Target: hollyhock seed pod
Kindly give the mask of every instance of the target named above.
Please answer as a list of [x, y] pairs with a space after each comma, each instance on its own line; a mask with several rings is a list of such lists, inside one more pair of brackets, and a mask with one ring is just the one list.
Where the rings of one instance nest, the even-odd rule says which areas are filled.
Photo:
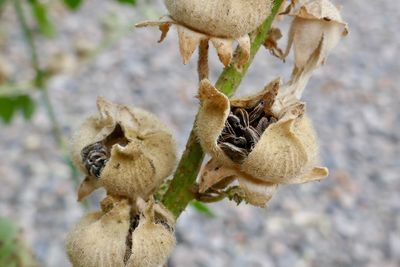
[[[69, 258], [74, 267], [96, 267], [101, 266], [124, 267], [157, 267], [165, 262], [170, 254], [175, 244], [175, 239], [173, 231], [174, 224], [171, 220], [172, 216], [164, 207], [159, 204], [154, 204], [152, 200], [145, 204], [145, 209], [143, 210], [135, 206], [131, 206], [128, 200], [107, 196], [102, 202], [102, 211], [91, 213], [85, 216], [74, 228], [68, 235], [66, 241], [66, 247]], [[140, 211], [144, 214], [140, 219], [139, 215]]]
[[164, 264], [174, 248], [176, 241], [173, 233], [172, 214], [162, 206], [159, 204], [154, 204], [152, 199], [147, 204], [139, 223], [138, 227], [134, 231], [132, 235], [132, 246], [131, 255], [125, 266], [132, 267], [154, 267], [161, 266]]
[[159, 43], [165, 38], [172, 24], [177, 26], [179, 41], [181, 55], [185, 65], [187, 63], [196, 48], [202, 40], [210, 40], [216, 49], [221, 62], [226, 66], [230, 64], [233, 52], [232, 46], [234, 39], [238, 42], [241, 52], [237, 65], [241, 66], [248, 61], [250, 54], [250, 39], [248, 34], [262, 24], [271, 11], [273, 0], [199, 0], [195, 1], [187, 0], [166, 0], [165, 3], [170, 14], [159, 21], [148, 21], [136, 24], [137, 27], [158, 26], [162, 33]]
[[127, 200], [114, 200], [112, 206], [109, 211], [102, 211], [90, 213], [85, 216], [81, 220], [68, 235], [66, 241], [66, 251], [71, 262], [74, 267], [87, 267], [110, 266], [120, 267], [125, 266], [124, 262], [124, 258], [126, 251], [126, 246], [125, 241], [130, 225], [130, 206]]
[[[225, 177], [236, 176], [251, 183], [250, 187], [247, 183], [246, 188], [253, 188], [258, 184], [265, 186], [264, 190], [271, 194], [271, 190], [266, 189], [274, 184], [287, 184], [302, 183], [315, 180], [319, 180], [327, 176], [328, 172], [326, 168], [314, 167], [317, 158], [318, 148], [314, 131], [310, 121], [304, 114], [305, 106], [302, 102], [288, 108], [279, 116], [272, 113], [271, 108], [280, 85], [279, 80], [274, 81], [261, 92], [252, 97], [245, 98], [229, 99], [210, 84], [208, 80], [203, 80], [200, 84], [199, 95], [201, 106], [197, 122], [196, 132], [203, 149], [212, 156], [213, 160], [219, 163], [226, 169], [226, 175], [216, 175], [210, 174], [201, 181], [200, 188], [203, 192], [215, 182], [206, 179], [215, 179], [219, 180]], [[202, 187], [202, 183], [208, 185]]]
[[85, 121], [74, 137], [73, 142], [72, 157], [74, 162], [87, 176], [80, 186], [78, 193], [78, 200], [82, 199], [99, 187], [104, 187], [109, 195], [126, 197], [134, 200], [137, 197], [148, 198], [172, 171], [175, 165], [176, 157], [175, 142], [168, 128], [155, 116], [143, 110], [111, 103], [102, 98], [98, 98], [97, 102], [99, 115], [90, 117]]

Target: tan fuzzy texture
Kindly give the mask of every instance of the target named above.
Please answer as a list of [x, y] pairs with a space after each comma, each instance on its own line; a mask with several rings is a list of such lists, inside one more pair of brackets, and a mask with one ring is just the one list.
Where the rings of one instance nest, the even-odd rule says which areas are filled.
[[302, 5], [296, 12], [289, 14], [294, 17], [290, 30], [288, 42], [284, 58], [286, 57], [292, 45], [294, 46], [295, 58], [295, 64], [297, 68], [302, 68], [306, 66], [311, 56], [320, 44], [322, 38], [325, 42], [321, 48], [320, 58], [317, 62], [317, 66], [324, 63], [329, 53], [338, 43], [342, 36], [346, 36], [348, 33], [348, 26], [343, 20], [339, 11], [329, 0], [314, 0]]
[[246, 179], [241, 177], [238, 179], [240, 187], [244, 190], [245, 194], [245, 199], [249, 204], [260, 207], [266, 207], [266, 205], [276, 192], [277, 188], [277, 184], [269, 183], [265, 183], [251, 179]]
[[163, 224], [156, 223], [155, 214], [154, 215], [155, 210], [151, 199], [146, 209], [145, 210], [138, 226], [132, 234], [132, 253], [126, 265], [128, 267], [156, 267], [162, 265], [166, 262], [174, 247], [176, 242], [173, 232], [169, 231]]
[[107, 266], [120, 267], [125, 266], [123, 261], [126, 248], [125, 242], [129, 227], [130, 207], [126, 200], [118, 200], [113, 203], [112, 209], [106, 212], [105, 211], [90, 213], [81, 220], [68, 235], [66, 241], [66, 251], [71, 262], [74, 267], [90, 267]]
[[[128, 107], [108, 102], [102, 98], [98, 98], [98, 102], [99, 115], [90, 117], [85, 121], [73, 138], [72, 147], [72, 157], [75, 165], [88, 175], [82, 184], [79, 191], [79, 199], [81, 199], [97, 188], [104, 187], [109, 195], [126, 197], [134, 199], [139, 196], [146, 200], [172, 171], [175, 165], [176, 159], [175, 142], [169, 129], [156, 117], [152, 114], [141, 109]], [[87, 146], [106, 139], [116, 129], [117, 125], [122, 129], [123, 138], [126, 140], [123, 144], [117, 143], [113, 144], [110, 149], [110, 158], [103, 169], [99, 178], [91, 176], [87, 171], [83, 163], [81, 153], [83, 149]]]
[[217, 141], [230, 111], [231, 105], [244, 107], [260, 100], [262, 96], [268, 93], [274, 84], [274, 82], [260, 93], [252, 97], [240, 99], [230, 100], [221, 93], [206, 80], [203, 80], [200, 84], [199, 95], [201, 102], [201, 107], [197, 122], [196, 132], [203, 149], [219, 162], [230, 168], [236, 169], [239, 176], [248, 175], [257, 181], [280, 184], [286, 184], [301, 183], [324, 178], [328, 174], [326, 168], [315, 168], [318, 152], [318, 147], [314, 131], [311, 122], [304, 114], [304, 104], [299, 103], [286, 109], [277, 122], [269, 126], [264, 132], [255, 147], [241, 165], [231, 161], [219, 147]]
[[210, 40], [214, 47], [216, 48], [218, 56], [225, 67], [231, 64], [233, 53], [233, 45], [234, 41], [237, 41], [240, 53], [237, 57], [236, 67], [240, 69], [240, 67], [247, 63], [250, 57], [250, 38], [248, 33], [235, 37], [223, 37], [211, 35], [201, 31], [198, 31], [190, 27], [175, 20], [171, 16], [166, 16], [157, 21], [146, 21], [138, 23], [135, 26], [139, 28], [146, 27], [158, 27], [161, 32], [161, 36], [158, 42], [162, 42], [168, 34], [171, 25], [176, 25], [178, 36], [180, 53], [184, 64], [187, 64], [194, 52], [201, 42]]
[[200, 32], [214, 37], [233, 38], [238, 38], [256, 29], [267, 17], [271, 13], [272, 0], [198, 0], [194, 1], [190, 0], [165, 0], [166, 6], [172, 18], [181, 24]]
[[[329, 0], [314, 0], [305, 3], [304, 1], [293, 1], [287, 11], [289, 15], [294, 17], [291, 26], [286, 50], [282, 58], [286, 58], [293, 46], [294, 50], [295, 65], [289, 82], [280, 91], [276, 101], [274, 105], [273, 109], [277, 114], [285, 107], [292, 105], [301, 99], [303, 93], [314, 70], [324, 64], [332, 50], [336, 46], [343, 36], [348, 35], [348, 27], [342, 18], [339, 10]], [[293, 10], [298, 3], [300, 7], [294, 11]]]

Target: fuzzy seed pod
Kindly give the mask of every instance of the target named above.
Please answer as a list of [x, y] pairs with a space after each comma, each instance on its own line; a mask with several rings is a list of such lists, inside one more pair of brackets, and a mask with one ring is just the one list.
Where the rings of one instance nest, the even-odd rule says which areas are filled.
[[[155, 207], [151, 199], [143, 212], [143, 216], [140, 221], [138, 226], [133, 233], [132, 238], [132, 250], [131, 255], [126, 265], [128, 267], [156, 267], [164, 264], [174, 248], [176, 241], [174, 236], [171, 231], [173, 230], [170, 223], [172, 216], [165, 208], [158, 204], [158, 207]], [[158, 217], [155, 215], [159, 216], [168, 212], [168, 219], [164, 217], [164, 221], [160, 222]], [[153, 213], [158, 210], [163, 210], [157, 214]]]
[[195, 1], [185, 0], [166, 0], [165, 3], [170, 14], [159, 21], [148, 21], [136, 24], [136, 27], [158, 26], [162, 33], [159, 43], [165, 38], [171, 25], [176, 24], [179, 38], [180, 51], [184, 64], [187, 64], [194, 51], [203, 40], [210, 41], [216, 49], [220, 60], [226, 66], [231, 63], [233, 51], [232, 47], [233, 41], [237, 41], [241, 51], [236, 63], [238, 67], [242, 66], [249, 60], [250, 54], [250, 39], [248, 34], [262, 24], [271, 11], [273, 1], [269, 0], [199, 0]]
[[104, 187], [109, 195], [126, 197], [134, 200], [139, 196], [146, 200], [172, 171], [174, 167], [176, 159], [175, 142], [168, 128], [155, 116], [141, 109], [128, 107], [111, 103], [102, 98], [98, 98], [97, 102], [99, 115], [90, 117], [85, 121], [73, 139], [72, 157], [74, 162], [87, 176], [79, 188], [78, 199], [82, 199], [99, 187]]
[[165, 262], [167, 258], [170, 254], [175, 244], [175, 238], [173, 232], [173, 226], [168, 218], [162, 216], [167, 213], [169, 217], [173, 217], [166, 209], [158, 204], [154, 204], [152, 199], [145, 206], [144, 215], [141, 219], [138, 214], [132, 213], [133, 209], [128, 203], [128, 199], [121, 199], [108, 196], [102, 202], [102, 211], [88, 214], [82, 219], [68, 235], [66, 241], [66, 247], [69, 258], [74, 267], [94, 267], [101, 266], [124, 267], [157, 267]]
[[114, 201], [112, 208], [106, 212], [102, 211], [90, 213], [81, 220], [68, 235], [66, 241], [66, 251], [71, 262], [74, 267], [90, 267], [107, 266], [120, 267], [125, 266], [124, 262], [124, 258], [126, 251], [126, 246], [125, 241], [130, 225], [130, 207], [127, 200]]
[[[210, 180], [233, 176], [237, 176], [249, 183], [241, 188], [253, 188], [258, 184], [265, 186], [264, 191], [271, 195], [271, 185], [276, 184], [293, 184], [323, 179], [328, 173], [326, 168], [314, 167], [317, 159], [318, 148], [314, 131], [310, 121], [304, 114], [306, 106], [300, 102], [288, 108], [279, 116], [270, 111], [280, 85], [279, 80], [274, 81], [261, 92], [252, 97], [234, 99], [230, 100], [210, 84], [208, 80], [203, 80], [200, 84], [199, 95], [201, 106], [197, 122], [196, 132], [203, 149], [225, 168], [231, 170], [222, 175], [216, 175], [210, 174], [201, 181], [200, 188], [202, 192], [206, 190], [215, 182]], [[261, 202], [257, 199], [252, 202]]]
[[199, 0], [195, 1], [187, 0], [166, 0], [165, 3], [171, 17], [182, 25], [186, 25], [187, 27], [210, 36], [225, 38], [238, 38], [256, 29], [266, 18], [270, 14], [272, 1], [270, 0]]

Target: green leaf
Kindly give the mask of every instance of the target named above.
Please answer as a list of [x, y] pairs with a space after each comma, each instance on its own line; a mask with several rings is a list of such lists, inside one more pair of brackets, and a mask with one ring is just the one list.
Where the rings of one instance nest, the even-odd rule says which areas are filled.
[[45, 37], [53, 37], [55, 34], [55, 29], [50, 19], [49, 19], [47, 7], [43, 4], [41, 3], [37, 0], [28, 0], [31, 5], [33, 15], [36, 21], [40, 31]]
[[0, 96], [0, 116], [6, 124], [9, 124], [12, 120], [13, 117], [17, 111], [21, 111], [23, 116], [26, 120], [30, 120], [35, 110], [35, 104], [29, 95], [17, 95], [15, 96]]
[[128, 4], [135, 5], [136, 4], [136, 0], [115, 0], [118, 2], [122, 4]]
[[0, 9], [1, 11], [3, 7], [7, 0], [0, 0]]
[[210, 218], [212, 218], [216, 217], [214, 213], [213, 213], [211, 209], [201, 202], [194, 200], [189, 204], [196, 210], [196, 211]]
[[0, 95], [0, 116], [5, 123], [8, 124], [11, 122], [13, 116], [16, 109], [15, 105], [15, 101], [14, 97], [1, 97]]
[[26, 120], [30, 120], [35, 110], [35, 102], [32, 100], [30, 96], [26, 95], [20, 95], [17, 99], [17, 105], [19, 109], [20, 110], [21, 110], [23, 115]]
[[76, 10], [80, 7], [83, 2], [82, 0], [63, 0], [64, 4], [70, 9], [72, 10]]
[[5, 218], [0, 218], [0, 266], [15, 267], [19, 266], [28, 267], [32, 267], [37, 266], [36, 262], [31, 253], [26, 247], [21, 240], [20, 231], [16, 225], [10, 220]]

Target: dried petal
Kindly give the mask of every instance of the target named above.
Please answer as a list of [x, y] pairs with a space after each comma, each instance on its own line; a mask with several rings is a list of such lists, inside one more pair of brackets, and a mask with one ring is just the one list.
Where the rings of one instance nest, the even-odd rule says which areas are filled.
[[268, 202], [274, 195], [277, 189], [277, 185], [272, 183], [267, 183], [259, 181], [252, 179], [247, 179], [239, 177], [238, 182], [239, 180], [240, 187], [244, 190], [245, 194], [245, 199], [249, 204], [260, 207], [265, 207]]
[[225, 67], [229, 65], [231, 61], [233, 52], [232, 45], [232, 40], [230, 39], [215, 38], [211, 38], [212, 43], [216, 49], [220, 60], [224, 65]]

